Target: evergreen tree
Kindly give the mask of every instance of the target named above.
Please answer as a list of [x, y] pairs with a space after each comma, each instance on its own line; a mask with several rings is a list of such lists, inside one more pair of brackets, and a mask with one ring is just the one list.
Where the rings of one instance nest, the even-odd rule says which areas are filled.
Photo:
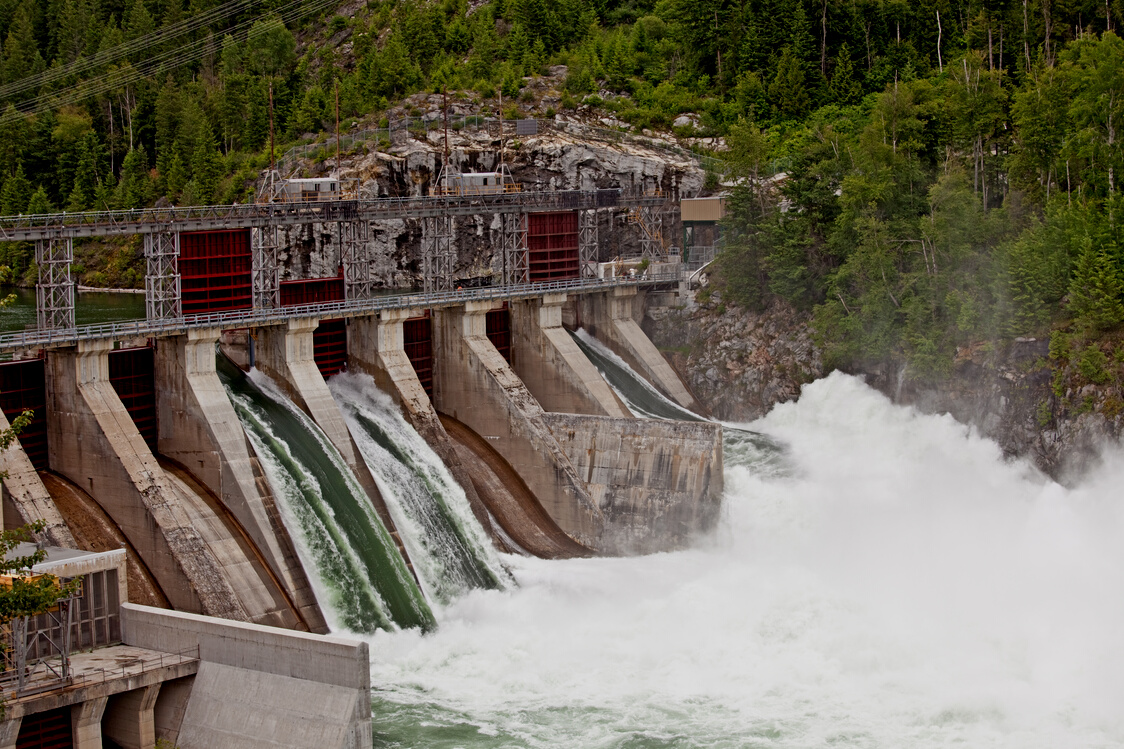
[[857, 103], [862, 95], [861, 85], [855, 80], [849, 47], [845, 42], [840, 48], [835, 61], [835, 67], [831, 75], [828, 94], [831, 101], [844, 105]]
[[1086, 238], [1079, 254], [1069, 289], [1069, 307], [1078, 319], [1079, 324], [1097, 331], [1112, 329], [1124, 322], [1124, 279], [1114, 260], [1111, 248]]
[[769, 87], [769, 99], [778, 117], [785, 119], [799, 119], [807, 113], [811, 102], [807, 89], [803, 66], [790, 47], [785, 47], [782, 51], [775, 78]]
[[0, 210], [5, 215], [14, 215], [26, 212], [32, 193], [31, 184], [25, 175], [22, 164], [17, 166], [16, 171], [6, 179], [0, 192]]
[[4, 57], [3, 72], [5, 81], [14, 82], [39, 73], [45, 69], [45, 64], [38, 47], [33, 21], [34, 15], [34, 0], [25, 0], [16, 12], [3, 47]]
[[133, 209], [145, 207], [151, 199], [151, 185], [148, 173], [146, 155], [142, 149], [133, 149], [126, 155], [121, 167], [121, 176], [117, 186], [117, 192], [116, 201], [119, 206], [126, 209]]
[[51, 202], [45, 189], [40, 185], [32, 195], [28, 204], [27, 213], [31, 215], [40, 215], [53, 213], [57, 210]]

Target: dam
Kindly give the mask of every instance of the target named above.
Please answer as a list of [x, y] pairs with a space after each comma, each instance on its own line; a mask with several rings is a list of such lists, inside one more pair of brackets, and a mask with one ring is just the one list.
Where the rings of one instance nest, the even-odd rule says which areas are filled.
[[[0, 403], [5, 425], [28, 408], [36, 413], [31, 425], [1, 458], [5, 528], [43, 521], [42, 543], [90, 552], [124, 547], [129, 602], [241, 623], [318, 634], [437, 628], [436, 611], [472, 591], [513, 586], [504, 553], [553, 559], [637, 555], [679, 549], [712, 531], [719, 517], [723, 487], [721, 427], [710, 422], [640, 419], [608, 383], [570, 332], [584, 327], [682, 409], [699, 406], [639, 326], [647, 305], [673, 298], [683, 274], [674, 254], [600, 264], [581, 243], [582, 211], [638, 210], [650, 199], [601, 190], [587, 193], [433, 201], [213, 208], [148, 215], [83, 215], [0, 222], [3, 236], [36, 242], [42, 270], [36, 329], [0, 335]], [[389, 211], [437, 223], [469, 210], [515, 216], [500, 284], [465, 287], [447, 264], [450, 250], [436, 241], [427, 246], [426, 282], [419, 292], [374, 294], [361, 269], [370, 261], [365, 226]], [[73, 237], [141, 233], [149, 267], [145, 319], [77, 327], [69, 275]], [[340, 233], [340, 272], [336, 277], [278, 280], [272, 232], [282, 223], [352, 223]], [[150, 706], [159, 715], [165, 704], [155, 695]], [[231, 727], [208, 726], [214, 737]]]

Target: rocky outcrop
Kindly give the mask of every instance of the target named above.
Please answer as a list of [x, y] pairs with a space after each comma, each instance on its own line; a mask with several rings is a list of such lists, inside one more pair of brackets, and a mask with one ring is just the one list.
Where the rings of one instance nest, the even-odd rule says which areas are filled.
[[[947, 378], [933, 383], [913, 379], [902, 362], [860, 368], [854, 372], [896, 402], [929, 413], [946, 413], [997, 442], [1007, 456], [1026, 458], [1060, 482], [1083, 474], [1097, 461], [1105, 445], [1119, 439], [1124, 428], [1124, 358], [1111, 341], [1091, 345], [1104, 355], [1086, 354], [1090, 346], [1051, 360], [1047, 340], [1021, 337], [996, 345], [980, 345], [961, 349]], [[648, 308], [643, 326], [712, 415], [725, 420], [748, 421], [764, 415], [774, 404], [798, 398], [801, 385], [826, 374], [811, 334], [810, 318], [779, 302], [758, 314], [712, 299], [703, 307], [692, 302], [678, 308]]]
[[819, 351], [812, 342], [807, 316], [778, 301], [760, 314], [712, 299], [705, 307], [690, 301], [684, 306], [672, 308], [649, 308], [642, 327], [670, 361], [695, 395], [715, 418], [731, 421], [748, 421], [764, 416], [775, 404], [797, 398], [801, 385], [825, 374]]

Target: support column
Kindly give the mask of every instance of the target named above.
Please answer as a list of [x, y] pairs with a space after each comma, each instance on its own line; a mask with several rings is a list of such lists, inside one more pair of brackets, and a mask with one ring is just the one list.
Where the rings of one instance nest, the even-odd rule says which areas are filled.
[[180, 236], [178, 232], [144, 234], [144, 250], [147, 268], [146, 279], [146, 315], [148, 320], [157, 320], [181, 317], [182, 312], [181, 301], [181, 279], [178, 269], [178, 262], [180, 251]]
[[579, 213], [579, 254], [582, 278], [596, 278], [597, 272], [596, 266], [599, 255], [599, 218], [596, 210], [584, 210]]
[[113, 696], [110, 700], [104, 721], [104, 735], [125, 749], [154, 749], [156, 742], [153, 711], [162, 684], [157, 683], [152, 685]]
[[423, 289], [427, 292], [448, 290], [452, 288], [456, 255], [453, 239], [453, 231], [452, 218], [446, 214], [423, 218], [422, 248], [423, 256]]
[[75, 293], [71, 272], [71, 266], [73, 262], [73, 240], [69, 237], [60, 237], [36, 241], [36, 261], [39, 272], [39, 281], [37, 285], [37, 319], [38, 327], [43, 330], [63, 330], [75, 328]]
[[[300, 619], [311, 632], [326, 633], [328, 629], [306, 575], [286, 530], [272, 506], [271, 497], [263, 497], [254, 478], [255, 470], [241, 423], [216, 372], [216, 344], [222, 332], [218, 328], [189, 330], [186, 335], [162, 339], [156, 352], [155, 369], [159, 432], [158, 441], [159, 451], [189, 469], [194, 476], [217, 496], [251, 538], [269, 568], [291, 600]], [[287, 626], [295, 626], [294, 622], [278, 622]]]
[[627, 418], [631, 415], [562, 325], [562, 306], [567, 298], [565, 294], [549, 294], [540, 298], [513, 302], [511, 306], [512, 367], [545, 410], [555, 412], [600, 415]]
[[74, 749], [102, 749], [102, 728], [101, 723], [108, 699], [106, 696], [87, 700], [71, 707], [72, 740]]
[[503, 230], [503, 256], [502, 260], [503, 284], [508, 285], [526, 284], [529, 280], [528, 233], [528, 221], [526, 212], [513, 214], [502, 214]]
[[180, 497], [146, 444], [108, 379], [108, 356], [114, 341], [82, 341], [77, 349], [50, 351], [48, 359], [48, 428], [51, 450], [50, 467], [91, 494], [125, 534], [175, 608], [244, 621], [248, 618], [218, 563], [184, 509]]
[[339, 228], [341, 243], [341, 261], [343, 268], [345, 300], [366, 300], [372, 297], [372, 287], [370, 277], [369, 238], [369, 222], [362, 220], [340, 222]]
[[641, 232], [640, 241], [642, 256], [653, 260], [661, 260], [666, 257], [667, 251], [663, 235], [662, 212], [659, 208], [652, 206], [643, 206], [638, 209], [638, 224]]
[[278, 228], [272, 225], [251, 229], [252, 275], [252, 305], [255, 310], [275, 309], [280, 307], [280, 293], [278, 269], [278, 251], [279, 247]]

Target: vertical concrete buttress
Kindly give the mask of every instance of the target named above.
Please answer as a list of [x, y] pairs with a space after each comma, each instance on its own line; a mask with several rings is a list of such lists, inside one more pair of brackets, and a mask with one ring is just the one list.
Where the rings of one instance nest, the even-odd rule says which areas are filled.
[[486, 333], [486, 314], [493, 305], [489, 302], [469, 302], [463, 307], [435, 311], [434, 324], [435, 376], [434, 389], [437, 410], [455, 417], [489, 442], [509, 464], [517, 468], [532, 492], [561, 529], [577, 541], [591, 548], [597, 548], [604, 520], [600, 510], [591, 498], [584, 483], [552, 434], [542, 407], [488, 339]]
[[634, 316], [634, 305], [637, 299], [637, 289], [633, 287], [618, 287], [602, 294], [591, 294], [580, 297], [578, 301], [580, 312], [579, 323], [622, 358], [634, 369], [645, 376], [658, 388], [684, 408], [699, 410], [698, 404], [660, 352], [643, 331]]
[[[12, 442], [8, 448], [0, 453], [0, 471], [6, 474], [3, 483], [3, 495], [4, 528], [11, 528], [42, 520], [47, 524], [40, 535], [48, 544], [65, 548], [77, 548], [76, 543], [65, 521], [35, 468], [17, 440]], [[8, 429], [11, 424], [0, 411], [0, 431]], [[46, 414], [36, 414], [35, 418], [46, 419]]]
[[327, 632], [328, 628], [292, 542], [270, 497], [263, 497], [255, 478], [254, 467], [242, 425], [216, 372], [216, 345], [222, 331], [215, 328], [188, 331], [186, 335], [163, 339], [157, 349], [155, 370], [160, 452], [183, 465], [220, 499], [251, 539], [308, 628], [315, 632]]
[[567, 298], [565, 294], [547, 294], [539, 298], [512, 302], [511, 308], [512, 367], [546, 411], [607, 416], [626, 418], [632, 416], [562, 325], [562, 306]]
[[93, 495], [134, 546], [175, 608], [236, 620], [248, 618], [229, 581], [179, 502], [178, 496], [109, 382], [108, 357], [113, 341], [82, 341], [76, 349], [55, 350], [48, 354], [48, 436], [51, 446], [50, 467]]
[[471, 476], [458, 455], [404, 349], [403, 321], [422, 315], [425, 311], [418, 309], [381, 310], [378, 317], [353, 318], [348, 329], [349, 366], [371, 376], [382, 391], [391, 395], [399, 405], [405, 418], [436, 453], [464, 491], [477, 519], [486, 530], [492, 531], [492, 522], [472, 483]]

